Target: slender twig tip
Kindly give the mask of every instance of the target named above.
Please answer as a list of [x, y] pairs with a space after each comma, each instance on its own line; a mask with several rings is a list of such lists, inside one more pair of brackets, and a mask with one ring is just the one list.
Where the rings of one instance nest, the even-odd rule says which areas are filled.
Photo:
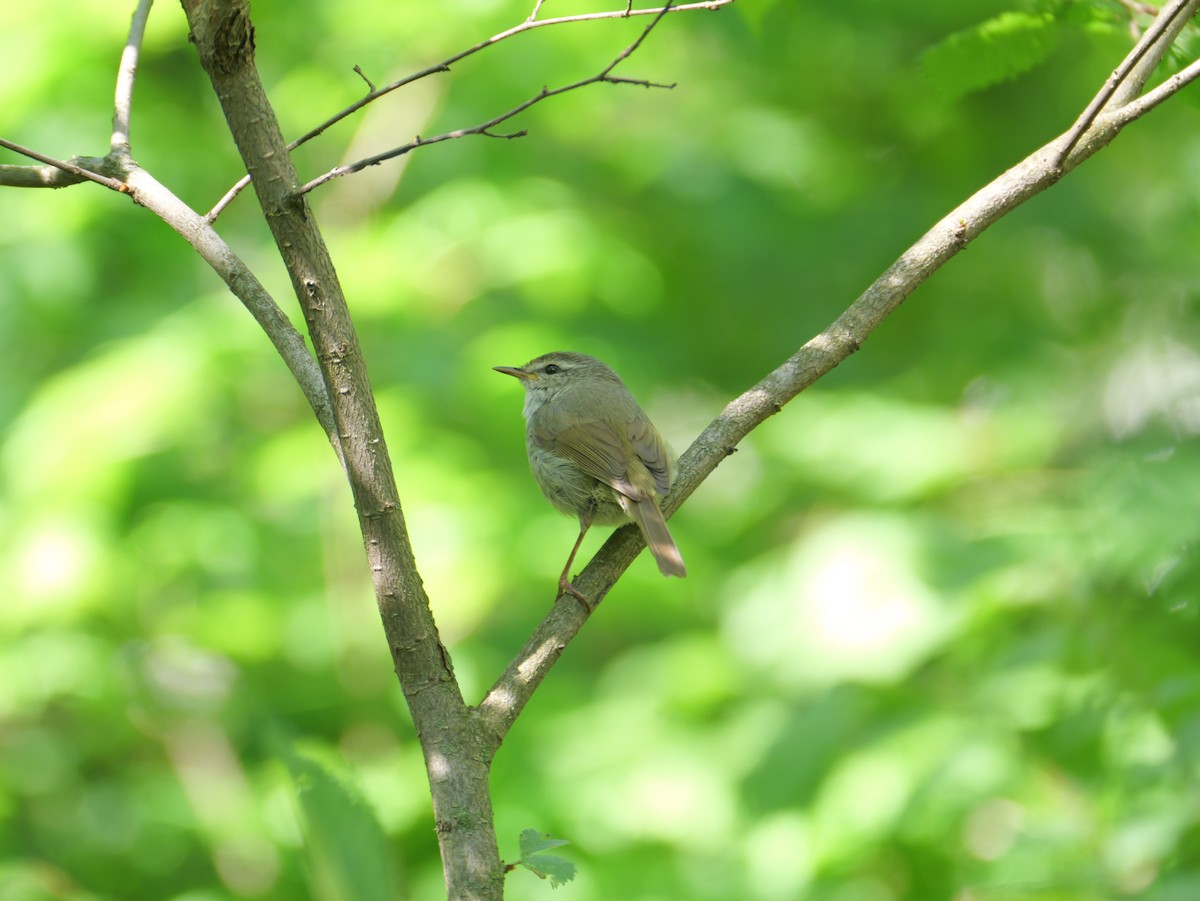
[[362, 80], [366, 83], [369, 89], [369, 93], [373, 95], [376, 93], [377, 89], [374, 83], [366, 76], [361, 67], [362, 66], [356, 64], [353, 68], [354, 72], [359, 75]]

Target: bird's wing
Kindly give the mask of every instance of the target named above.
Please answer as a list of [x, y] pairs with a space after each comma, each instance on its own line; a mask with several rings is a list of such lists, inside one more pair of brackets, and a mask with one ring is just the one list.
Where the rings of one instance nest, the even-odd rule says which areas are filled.
[[664, 496], [668, 493], [671, 483], [671, 454], [665, 443], [644, 412], [639, 409], [629, 427], [629, 438], [635, 453], [653, 477], [657, 493]]
[[639, 410], [630, 424], [626, 435], [622, 436], [613, 426], [602, 420], [592, 420], [567, 426], [559, 416], [543, 417], [540, 428], [530, 435], [535, 443], [570, 460], [589, 476], [607, 484], [633, 500], [647, 500], [656, 493], [666, 494], [670, 486], [670, 462], [668, 449], [643, 412]]
[[646, 499], [647, 493], [633, 484], [629, 477], [629, 462], [630, 452], [612, 427], [603, 422], [592, 421], [565, 428], [557, 432], [549, 446], [555, 452], [569, 459], [588, 475], [611, 486], [618, 491], [634, 500]]

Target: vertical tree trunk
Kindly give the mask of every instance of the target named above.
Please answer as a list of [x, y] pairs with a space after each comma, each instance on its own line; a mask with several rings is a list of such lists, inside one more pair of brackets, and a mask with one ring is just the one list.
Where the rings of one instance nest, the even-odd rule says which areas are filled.
[[491, 752], [480, 739], [481, 728], [461, 697], [447, 651], [440, 641], [414, 560], [377, 411], [359, 344], [341, 286], [305, 195], [296, 193], [300, 182], [254, 64], [254, 30], [246, 0], [182, 0], [192, 37], [217, 95], [306, 318], [332, 406], [347, 476], [351, 486], [386, 637], [424, 754], [433, 800], [435, 822], [450, 901], [499, 901], [503, 894], [503, 868], [496, 845], [488, 781]]

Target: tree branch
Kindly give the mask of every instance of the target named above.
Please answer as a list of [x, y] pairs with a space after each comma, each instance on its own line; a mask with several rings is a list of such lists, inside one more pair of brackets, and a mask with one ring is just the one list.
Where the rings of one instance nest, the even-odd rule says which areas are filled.
[[132, 107], [132, 97], [141, 47], [143, 42], [146, 23], [153, 0], [140, 0], [132, 17], [131, 26], [119, 67], [116, 83], [111, 141], [111, 150], [115, 153], [128, 153], [130, 148], [130, 122]]
[[1141, 93], [1150, 75], [1167, 52], [1181, 29], [1195, 14], [1199, 0], [1173, 0], [1159, 15], [1081, 114], [1069, 132], [1055, 162], [1059, 168], [1102, 110], [1111, 109], [1127, 104]]
[[[862, 346], [867, 337], [924, 281], [997, 220], [1052, 185], [1114, 139], [1124, 126], [1200, 76], [1199, 60], [1135, 102], [1093, 116], [1079, 133], [1077, 124], [978, 191], [944, 217], [902, 255], [827, 328], [803, 345], [793, 356], [729, 404], [697, 438], [680, 459], [678, 477], [663, 505], [664, 514], [671, 515], [723, 460], [735, 452], [742, 438]], [[591, 601], [588, 608], [569, 595], [561, 597], [474, 711], [486, 727], [485, 733], [497, 748], [528, 700], [583, 624], [644, 546], [644, 540], [633, 525], [617, 529], [572, 583]], [[1158, 43], [1152, 49], [1139, 43], [1116, 71], [1128, 73], [1142, 56], [1162, 55], [1177, 33], [1160, 24], [1163, 19], [1172, 21], [1181, 4], [1163, 10], [1155, 30]], [[1183, 5], [1194, 8], [1200, 0], [1187, 0]]]
[[[437, 63], [417, 71], [378, 89], [355, 67], [370, 89], [368, 94], [338, 112], [287, 145], [289, 151], [318, 136], [331, 127], [369, 104], [391, 92], [433, 74], [449, 72], [452, 65], [504, 40], [537, 28], [580, 22], [630, 18], [634, 16], [654, 15], [658, 18], [665, 14], [701, 10], [715, 11], [734, 2], [734, 0], [704, 0], [700, 2], [677, 4], [635, 10], [628, 7], [618, 10], [541, 19], [537, 18], [543, 2], [536, 2], [531, 15], [521, 23], [496, 34]], [[235, 184], [205, 216], [212, 223], [228, 205], [250, 182], [250, 176], [246, 175]], [[370, 162], [365, 161], [361, 168], [399, 156], [421, 145], [483, 132], [471, 130], [462, 134], [450, 133], [446, 136], [413, 143]], [[318, 185], [311, 183], [305, 190], [310, 190]]]
[[530, 17], [519, 24], [496, 34], [437, 63], [413, 73], [370, 93], [332, 116], [297, 139], [289, 147], [295, 147], [310, 140], [368, 104], [393, 91], [435, 73], [449, 72], [451, 66], [506, 39], [537, 28], [573, 23], [608, 19], [627, 18], [631, 16], [652, 15], [659, 19], [664, 13], [703, 10], [717, 10], [735, 0], [705, 0], [700, 2], [632, 10], [625, 9], [541, 19], [537, 19], [542, 3], [537, 3]]
[[668, 11], [674, 8], [668, 5], [648, 24], [639, 37], [622, 51], [597, 75], [553, 89], [544, 88], [537, 94], [513, 108], [478, 125], [441, 134], [431, 138], [416, 137], [414, 141], [388, 151], [343, 166], [339, 166], [308, 182], [300, 189], [300, 193], [305, 194], [336, 178], [351, 174], [400, 156], [418, 148], [469, 136], [478, 135], [510, 139], [525, 136], [525, 130], [503, 135], [496, 135], [490, 130], [546, 99], [573, 91], [596, 83], [633, 84], [646, 87], [670, 89], [675, 86], [612, 76], [612, 70], [635, 51]]
[[481, 752], [473, 719], [468, 715], [447, 651], [438, 634], [414, 558], [376, 405], [354, 325], [336, 272], [305, 196], [298, 193], [298, 177], [254, 62], [254, 33], [247, 0], [182, 0], [193, 40], [219, 101], [305, 315], [332, 406], [346, 474], [351, 487], [380, 614], [393, 661], [424, 754], [449, 897], [457, 899], [494, 899], [502, 894], [503, 871], [497, 848], [488, 785], [489, 758]]
[[291, 372], [338, 454], [342, 451], [322, 373], [302, 337], [259, 280], [207, 222], [146, 171], [134, 163], [130, 155], [129, 132], [133, 83], [146, 21], [152, 0], [139, 0], [118, 71], [113, 132], [113, 151], [103, 158], [77, 158], [70, 162], [58, 161], [23, 146], [0, 139], [0, 145], [46, 164], [39, 167], [0, 166], [0, 185], [24, 187], [63, 187], [89, 180], [131, 196], [134, 202], [148, 209], [182, 237], [208, 263], [260, 325]]
[[323, 375], [303, 337], [254, 274], [203, 217], [189, 207], [145, 170], [132, 165], [125, 176], [135, 202], [151, 211], [186, 240], [217, 274], [257, 321], [291, 372], [335, 450], [340, 454], [341, 446]]
[[120, 167], [116, 162], [107, 158], [77, 157], [70, 161], [64, 161], [53, 158], [0, 137], [0, 146], [44, 164], [43, 166], [26, 166], [0, 165], [0, 187], [59, 188], [90, 181], [121, 193], [128, 193], [127, 187], [116, 175]]
[[1138, 41], [1138, 45], [1147, 45], [1147, 50], [1131, 68], [1130, 74], [1126, 77], [1104, 108], [1110, 110], [1127, 104], [1142, 94], [1152, 74], [1169, 51], [1175, 40], [1190, 20], [1194, 18], [1200, 5], [1194, 0], [1172, 0], [1157, 12], [1153, 21]]
[[1193, 62], [1144, 95], [1130, 102], [1109, 114], [1113, 119], [1125, 124], [1140, 117], [1166, 100], [1182, 88], [1200, 78], [1200, 59]]

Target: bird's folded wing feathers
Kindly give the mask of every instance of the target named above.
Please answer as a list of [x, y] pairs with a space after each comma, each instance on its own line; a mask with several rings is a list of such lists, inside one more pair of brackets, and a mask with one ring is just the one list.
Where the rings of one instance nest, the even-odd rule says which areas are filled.
[[[655, 492], [665, 494], [669, 488], [669, 464], [668, 453], [663, 443], [645, 418], [641, 417], [647, 428], [641, 428], [638, 419], [632, 425], [633, 431], [627, 443], [608, 425], [594, 421], [585, 425], [572, 426], [559, 431], [546, 445], [573, 462], [586, 474], [609, 485], [634, 501], [649, 500]], [[631, 477], [629, 462], [631, 449], [647, 471], [651, 479]]]
[[629, 436], [634, 450], [654, 479], [657, 494], [667, 495], [671, 484], [671, 464], [670, 453], [665, 443], [643, 411], [639, 410], [638, 414], [630, 424]]
[[617, 433], [602, 423], [593, 422], [585, 425], [573, 426], [559, 431], [550, 445], [554, 451], [568, 458], [588, 475], [612, 487], [635, 500], [645, 499], [646, 494], [630, 482], [627, 461], [627, 454]]

